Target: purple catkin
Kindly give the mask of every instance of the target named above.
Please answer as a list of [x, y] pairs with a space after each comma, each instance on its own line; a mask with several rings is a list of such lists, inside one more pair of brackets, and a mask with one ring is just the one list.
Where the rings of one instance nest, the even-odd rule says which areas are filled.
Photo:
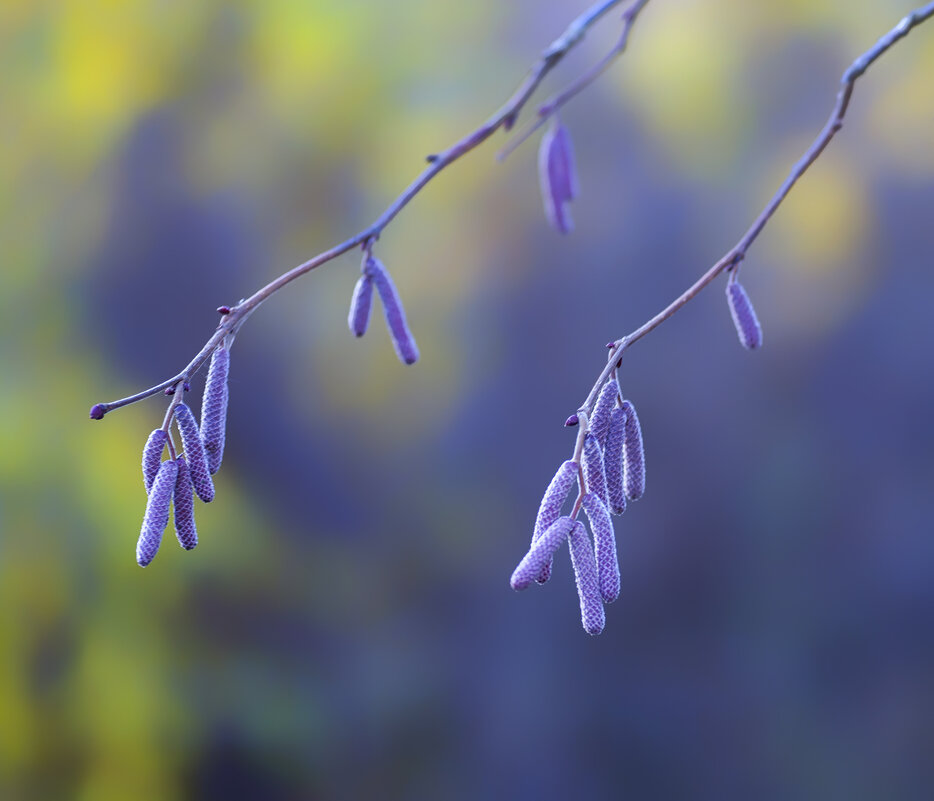
[[610, 420], [610, 416], [619, 394], [619, 386], [616, 379], [610, 379], [604, 385], [594, 406], [589, 426], [589, 430], [597, 439], [601, 447], [604, 447]]
[[625, 415], [623, 451], [624, 475], [624, 488], [626, 497], [630, 500], [639, 500], [645, 493], [645, 462], [643, 441], [640, 423], [634, 407], [631, 402], [627, 400], [622, 405]]
[[524, 590], [534, 581], [538, 581], [546, 565], [550, 567], [554, 554], [568, 536], [575, 522], [569, 517], [559, 517], [533, 544], [529, 551], [516, 568], [511, 578], [510, 584], [514, 590]]
[[365, 334], [369, 322], [372, 304], [373, 276], [368, 272], [364, 272], [358, 280], [353, 293], [348, 318], [348, 324], [351, 331], [356, 337], [361, 337]]
[[204, 502], [211, 502], [214, 497], [214, 486], [208, 469], [206, 457], [197, 424], [189, 407], [182, 402], [175, 408], [175, 418], [181, 436], [192, 484], [199, 498]]
[[[551, 481], [541, 501], [530, 545], [534, 546], [547, 529], [559, 518], [561, 510], [578, 475], [580, 469], [576, 461], [568, 460], [561, 465]], [[541, 584], [546, 583], [551, 574], [552, 560], [547, 558], [536, 581]]]
[[147, 493], [150, 491], [160, 467], [162, 454], [167, 441], [167, 433], [162, 429], [156, 429], [150, 435], [144, 447], [142, 458], [142, 468], [144, 483]]
[[159, 548], [163, 533], [167, 525], [170, 506], [178, 472], [178, 464], [172, 460], [166, 460], [161, 464], [149, 494], [139, 540], [137, 544], [136, 555], [138, 564], [143, 567], [147, 566], [155, 556]]
[[727, 283], [726, 292], [731, 315], [741, 344], [746, 348], [752, 350], [762, 346], [762, 329], [750, 300], [743, 286], [736, 280], [731, 280]]
[[225, 442], [226, 419], [229, 395], [228, 380], [230, 361], [230, 351], [224, 347], [219, 347], [213, 353], [206, 381], [202, 403], [200, 433], [209, 471], [212, 475], [218, 471], [222, 461]]
[[400, 360], [407, 364], [414, 364], [419, 359], [419, 352], [413, 336], [408, 328], [405, 314], [400, 297], [394, 285], [388, 272], [379, 260], [371, 257], [367, 262], [366, 269], [372, 276], [383, 305], [384, 313], [393, 344]]
[[589, 520], [593, 538], [599, 587], [602, 599], [606, 604], [618, 599], [620, 591], [620, 576], [614, 527], [607, 508], [597, 496], [589, 493], [582, 497], [582, 506]]
[[624, 433], [626, 413], [622, 408], [618, 407], [612, 410], [605, 446], [604, 459], [608, 493], [609, 508], [612, 513], [618, 515], [624, 513], [627, 505], [624, 487], [623, 466]]
[[182, 547], [186, 550], [192, 550], [198, 543], [198, 539], [194, 516], [193, 490], [188, 467], [185, 458], [180, 456], [176, 459], [177, 467], [177, 477], [173, 493], [174, 522], [177, 539]]
[[605, 624], [605, 615], [599, 587], [595, 555], [583, 524], [576, 520], [569, 536], [571, 559], [579, 595], [583, 628], [588, 634], [595, 635], [601, 633]]
[[596, 494], [607, 506], [607, 485], [603, 455], [596, 437], [589, 433], [585, 437], [582, 456], [582, 465], [587, 491]]
[[577, 179], [572, 146], [569, 133], [563, 125], [555, 121], [543, 135], [539, 151], [539, 177], [545, 212], [550, 224], [561, 233], [566, 234], [573, 230], [573, 223], [567, 205], [578, 193]]

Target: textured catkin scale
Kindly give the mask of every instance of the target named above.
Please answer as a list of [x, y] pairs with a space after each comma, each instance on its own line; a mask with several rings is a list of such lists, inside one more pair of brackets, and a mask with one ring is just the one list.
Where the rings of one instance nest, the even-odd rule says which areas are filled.
[[413, 364], [419, 359], [419, 352], [413, 336], [408, 327], [405, 314], [400, 297], [388, 272], [379, 260], [371, 257], [367, 262], [366, 269], [368, 274], [371, 274], [382, 303], [387, 324], [394, 347], [400, 360], [407, 364]]
[[587, 491], [596, 494], [607, 506], [607, 485], [603, 454], [595, 436], [588, 433], [585, 438], [582, 456], [582, 464]]
[[545, 213], [550, 225], [565, 235], [573, 230], [573, 224], [568, 207], [569, 202], [578, 195], [577, 178], [572, 143], [567, 129], [555, 120], [542, 137], [539, 150], [539, 177]]
[[621, 404], [625, 414], [623, 452], [624, 474], [624, 488], [626, 497], [630, 500], [639, 500], [645, 493], [645, 461], [643, 440], [640, 423], [634, 407], [628, 399]]
[[182, 403], [175, 408], [175, 418], [181, 436], [192, 484], [199, 498], [204, 502], [211, 502], [214, 497], [214, 486], [208, 469], [206, 457], [198, 428], [191, 410], [186, 404]]
[[167, 525], [170, 506], [177, 479], [178, 465], [172, 459], [162, 462], [150, 491], [136, 551], [137, 563], [143, 567], [147, 566], [155, 556], [159, 548], [163, 533]]
[[618, 382], [614, 379], [610, 379], [604, 386], [594, 406], [593, 413], [590, 420], [590, 432], [596, 437], [601, 447], [605, 445], [611, 414], [616, 402], [619, 392]]
[[610, 603], [618, 598], [620, 591], [620, 573], [614, 528], [609, 512], [600, 499], [589, 492], [582, 499], [582, 506], [588, 518], [593, 536], [599, 588], [603, 602]]
[[618, 407], [612, 410], [605, 446], [604, 461], [607, 483], [609, 508], [612, 513], [618, 515], [626, 511], [626, 496], [624, 488], [623, 465], [623, 450], [626, 413], [623, 408]]
[[160, 467], [162, 454], [167, 441], [167, 432], [161, 429], [156, 429], [150, 435], [144, 447], [142, 458], [142, 470], [145, 488], [148, 494], [152, 486]]
[[598, 582], [597, 569], [594, 553], [584, 527], [580, 521], [575, 521], [569, 536], [571, 559], [580, 601], [582, 624], [586, 632], [592, 635], [601, 633], [605, 625], [605, 615]]
[[524, 590], [534, 581], [538, 580], [546, 564], [550, 565], [554, 554], [568, 536], [575, 522], [567, 516], [559, 518], [534, 542], [529, 551], [516, 568], [511, 578], [510, 584], [514, 590]]
[[207, 376], [202, 404], [200, 434], [203, 445], [209, 471], [212, 475], [217, 472], [222, 462], [225, 440], [226, 421], [229, 395], [228, 380], [230, 361], [230, 354], [228, 348], [220, 347], [214, 351]]
[[[570, 459], [561, 465], [547, 488], [540, 505], [530, 545], [534, 546], [536, 542], [551, 525], [559, 518], [561, 510], [573, 485], [577, 478], [579, 470], [577, 462]], [[552, 560], [547, 558], [537, 579], [538, 583], [543, 584], [549, 579], [551, 572]]]
[[348, 318], [348, 325], [352, 333], [357, 337], [363, 337], [368, 327], [372, 306], [373, 276], [365, 271], [358, 280], [353, 293]]
[[752, 350], [762, 346], [762, 329], [750, 300], [743, 286], [737, 280], [732, 280], [727, 283], [726, 291], [730, 312], [741, 344], [746, 348]]
[[193, 490], [188, 467], [184, 457], [177, 457], [177, 476], [173, 493], [174, 522], [177, 539], [182, 547], [186, 550], [190, 550], [197, 546], [198, 540], [194, 516]]

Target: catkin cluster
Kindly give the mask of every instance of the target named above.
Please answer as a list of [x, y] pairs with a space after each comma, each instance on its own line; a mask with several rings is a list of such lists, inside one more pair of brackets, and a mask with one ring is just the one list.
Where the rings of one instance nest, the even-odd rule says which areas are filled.
[[[612, 377], [603, 387], [589, 419], [584, 413], [568, 419], [568, 425], [581, 425], [575, 457], [561, 465], [544, 494], [536, 520], [529, 550], [512, 574], [511, 585], [515, 590], [526, 589], [533, 581], [542, 584], [549, 580], [554, 555], [566, 539], [568, 544], [579, 597], [583, 628], [592, 636], [601, 633], [605, 624], [604, 604], [616, 600], [620, 592], [620, 574], [615, 533], [611, 515], [621, 515], [626, 509], [627, 501], [641, 499], [645, 489], [645, 463], [641, 427], [634, 407], [630, 401], [621, 399], [618, 381]], [[561, 515], [575, 482], [578, 487], [578, 495], [570, 515]], [[584, 512], [590, 527], [590, 537], [577, 515]]]
[[[152, 432], [143, 448], [142, 465], [143, 479], [148, 498], [136, 553], [138, 565], [145, 567], [150, 564], [158, 551], [169, 517], [170, 508], [174, 507], [174, 525], [179, 544], [188, 551], [199, 544], [194, 515], [194, 493], [203, 502], [212, 502], [215, 492], [212, 476], [219, 470], [223, 457], [228, 399], [229, 348], [222, 346], [213, 351], [202, 402], [201, 423], [199, 427], [190, 408], [184, 402], [176, 404], [165, 426]], [[170, 422], [174, 419], [181, 441], [183, 452], [177, 453], [169, 433]], [[167, 447], [170, 458], [162, 460]]]

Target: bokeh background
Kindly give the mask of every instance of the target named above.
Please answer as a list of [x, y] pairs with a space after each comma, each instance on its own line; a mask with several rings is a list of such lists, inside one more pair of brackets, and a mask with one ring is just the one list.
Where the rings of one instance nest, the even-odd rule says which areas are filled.
[[[934, 364], [931, 358], [934, 285], [934, 21], [916, 30], [861, 81], [844, 131], [790, 197], [749, 255], [742, 274], [765, 327], [765, 348], [749, 354], [738, 346], [719, 282], [627, 355], [621, 379], [645, 426], [649, 492], [617, 523], [624, 586], [599, 639], [583, 634], [568, 557], [560, 554], [550, 584], [515, 595], [507, 579], [526, 547], [541, 493], [574, 441], [560, 424], [583, 398], [604, 361], [603, 344], [652, 316], [736, 241], [826, 119], [843, 69], [911, 8], [912, 2], [856, 0], [653, 0], [638, 21], [625, 59], [563, 115], [576, 144], [582, 189], [570, 238], [545, 226], [536, 181], [534, 140], [500, 166], [493, 157], [501, 136], [445, 172], [388, 228], [377, 249], [400, 285], [423, 358], [413, 369], [398, 364], [378, 316], [363, 341], [350, 337], [344, 320], [359, 261], [350, 254], [288, 288], [252, 317], [234, 347], [228, 445], [215, 503], [197, 508], [201, 545], [186, 554], [168, 533], [159, 557], [145, 572], [133, 560], [144, 501], [138, 454], [165, 409], [158, 398], [89, 423], [87, 407], [158, 382], [185, 364], [215, 327], [215, 309], [369, 224], [434, 153], [486, 118], [587, 0], [164, 2], [4, 0], [0, 7], [0, 420], [0, 796], [4, 801], [242, 799], [925, 799], [934, 785]], [[553, 75], [544, 90], [560, 88], [603, 53], [620, 29], [609, 17]]]

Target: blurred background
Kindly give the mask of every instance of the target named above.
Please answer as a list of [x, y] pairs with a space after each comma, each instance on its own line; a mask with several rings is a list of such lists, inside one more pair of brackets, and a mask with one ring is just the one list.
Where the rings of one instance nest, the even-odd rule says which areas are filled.
[[[141, 571], [133, 557], [145, 500], [139, 469], [140, 448], [165, 411], [160, 397], [89, 423], [87, 408], [158, 382], [182, 368], [216, 326], [215, 307], [247, 295], [277, 274], [367, 226], [435, 153], [488, 117], [587, 0], [164, 2], [4, 0], [0, 8], [0, 332], [0, 799], [37, 800], [624, 798], [657, 799], [924, 799], [934, 781], [934, 364], [931, 359], [934, 231], [934, 21], [917, 29], [861, 80], [844, 131], [793, 193], [748, 255], [742, 274], [765, 328], [765, 348], [752, 354], [739, 347], [719, 282], [627, 354], [621, 378], [643, 421], [649, 490], [617, 523], [624, 589], [598, 639], [584, 634], [568, 558], [559, 553], [551, 583], [516, 595], [507, 580], [526, 549], [541, 493], [574, 442], [563, 426], [604, 364], [604, 343], [646, 321], [735, 243], [828, 117], [842, 70], [914, 5], [880, 0], [653, 0], [638, 21], [625, 59], [562, 115], [576, 145], [582, 195], [572, 206], [578, 229], [566, 239], [546, 227], [537, 187], [535, 139], [500, 166], [493, 158], [502, 135], [446, 171], [385, 231], [377, 250], [399, 284], [423, 357], [412, 369], [397, 362], [378, 312], [365, 339], [354, 340], [345, 323], [359, 256], [342, 257], [268, 301], [244, 329], [233, 350], [228, 446], [214, 504], [196, 506], [201, 545], [186, 554], [169, 531], [153, 566]], [[541, 99], [596, 61], [619, 34], [614, 14], [549, 79]], [[189, 401], [200, 408], [201, 375]]]

